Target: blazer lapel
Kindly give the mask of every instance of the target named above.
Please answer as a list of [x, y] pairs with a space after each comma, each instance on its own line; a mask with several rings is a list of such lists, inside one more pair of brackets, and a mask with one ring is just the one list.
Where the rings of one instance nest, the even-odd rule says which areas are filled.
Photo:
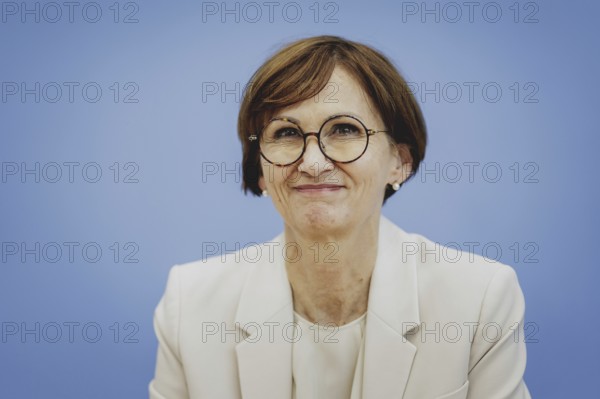
[[[408, 237], [406, 233], [385, 218], [381, 216], [377, 261], [371, 278], [364, 347], [364, 361], [362, 365], [358, 362], [358, 367], [362, 367], [362, 399], [402, 398], [407, 384], [417, 347], [406, 339], [406, 334], [414, 331], [419, 328], [420, 320], [418, 308], [417, 263], [414, 258], [403, 255], [401, 243], [407, 241]], [[354, 387], [360, 391], [360, 384]]]
[[292, 295], [282, 255], [283, 242], [283, 233], [269, 242], [271, 247], [262, 246], [262, 255], [257, 263], [246, 266], [252, 267], [240, 298], [235, 320], [237, 326], [242, 329], [245, 339], [236, 345], [239, 380], [243, 399], [292, 398], [292, 341], [294, 336]]

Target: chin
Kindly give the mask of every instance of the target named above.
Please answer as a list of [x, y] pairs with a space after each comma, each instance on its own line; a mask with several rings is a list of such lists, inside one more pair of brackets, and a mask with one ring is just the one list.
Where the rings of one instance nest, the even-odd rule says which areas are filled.
[[316, 203], [314, 204], [306, 205], [299, 214], [299, 225], [308, 230], [315, 231], [319, 231], [325, 233], [334, 231], [341, 228], [345, 228], [349, 220], [348, 213], [338, 205], [325, 203]]

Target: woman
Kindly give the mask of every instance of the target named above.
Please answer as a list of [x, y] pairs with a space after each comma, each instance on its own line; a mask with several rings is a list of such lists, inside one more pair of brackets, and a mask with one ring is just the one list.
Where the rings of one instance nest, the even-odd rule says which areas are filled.
[[414, 174], [425, 154], [426, 130], [417, 102], [391, 62], [370, 47], [331, 35], [302, 39], [283, 48], [256, 71], [245, 94], [238, 119], [238, 132], [243, 146], [243, 188], [257, 195], [268, 195], [283, 219], [285, 231], [274, 239], [257, 247], [258, 259], [231, 254], [174, 267], [170, 273], [165, 293], [155, 312], [155, 327], [159, 343], [155, 378], [149, 386], [150, 398], [242, 398], [246, 399], [285, 398], [367, 398], [438, 398], [451, 399], [531, 398], [523, 379], [526, 357], [523, 335], [524, 299], [513, 268], [475, 255], [463, 256], [457, 250], [442, 247], [420, 235], [407, 233], [380, 215], [383, 203]]

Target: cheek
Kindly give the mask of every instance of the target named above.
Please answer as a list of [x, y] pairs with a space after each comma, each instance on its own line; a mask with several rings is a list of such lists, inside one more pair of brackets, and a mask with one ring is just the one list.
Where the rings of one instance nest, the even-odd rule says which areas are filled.
[[262, 176], [264, 184], [267, 189], [272, 191], [279, 184], [277, 171], [279, 168], [263, 160], [261, 161], [262, 171]]
[[361, 197], [379, 197], [384, 192], [392, 162], [390, 154], [382, 149], [377, 150], [365, 155], [353, 163], [343, 166], [343, 171], [351, 180], [357, 193]]
[[296, 173], [294, 172], [294, 168], [290, 167], [279, 167], [263, 161], [262, 164], [263, 180], [264, 184], [268, 191], [270, 191], [274, 193], [278, 193], [284, 190], [286, 186], [290, 184], [295, 177], [297, 181]]

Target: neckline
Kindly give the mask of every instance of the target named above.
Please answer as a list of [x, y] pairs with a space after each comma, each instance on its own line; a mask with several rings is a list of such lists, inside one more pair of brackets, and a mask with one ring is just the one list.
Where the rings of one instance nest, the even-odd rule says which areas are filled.
[[[334, 323], [322, 324], [314, 323], [309, 321], [303, 317], [295, 311], [293, 311], [295, 318], [299, 321], [307, 325], [312, 326], [318, 326], [319, 329], [331, 329], [334, 325]], [[351, 327], [354, 325], [361, 323], [366, 319], [367, 311], [357, 318], [345, 324], [335, 327], [339, 330], [337, 331]]]

